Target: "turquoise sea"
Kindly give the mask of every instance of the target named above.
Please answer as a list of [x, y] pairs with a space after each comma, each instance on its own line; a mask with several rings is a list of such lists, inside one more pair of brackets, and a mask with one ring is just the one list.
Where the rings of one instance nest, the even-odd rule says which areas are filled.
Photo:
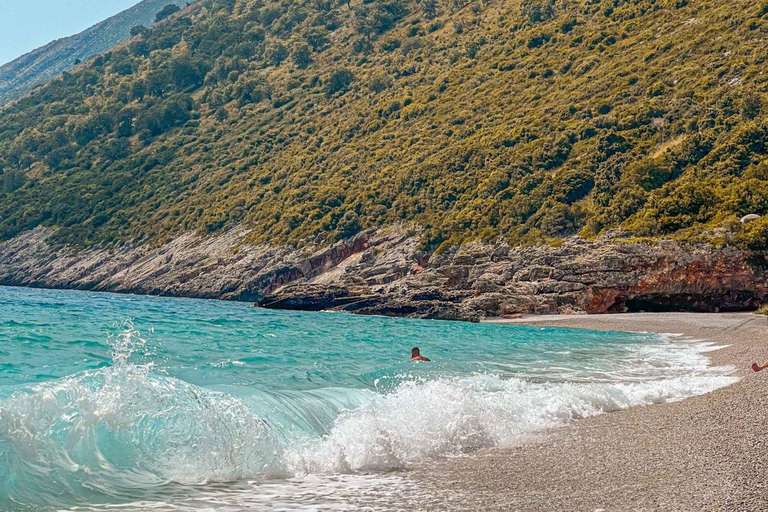
[[[511, 446], [575, 419], [634, 406], [671, 401], [706, 392], [733, 382], [732, 369], [710, 367], [704, 353], [715, 348], [709, 343], [665, 335], [589, 331], [262, 310], [240, 303], [0, 287], [0, 510], [69, 509], [235, 510], [246, 509], [350, 509], [364, 505], [385, 508], [382, 496], [408, 484], [398, 472], [437, 459], [466, 454], [482, 448]], [[409, 362], [412, 346], [419, 346], [432, 363]]]

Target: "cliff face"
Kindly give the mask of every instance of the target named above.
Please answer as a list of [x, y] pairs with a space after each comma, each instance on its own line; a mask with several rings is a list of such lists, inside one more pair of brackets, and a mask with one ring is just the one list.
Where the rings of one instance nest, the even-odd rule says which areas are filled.
[[21, 97], [36, 86], [44, 83], [66, 71], [75, 67], [78, 61], [85, 61], [129, 39], [131, 28], [140, 25], [148, 26], [154, 22], [155, 14], [167, 5], [173, 4], [181, 6], [185, 5], [185, 0], [144, 0], [144, 1], [76, 35], [54, 41], [0, 67], [0, 105]]
[[0, 245], [0, 285], [48, 287], [252, 301], [265, 307], [304, 310], [340, 310], [354, 313], [465, 320], [520, 313], [599, 313], [629, 311], [726, 311], [752, 309], [768, 298], [768, 273], [761, 255], [728, 248], [684, 246], [676, 242], [633, 243], [605, 238], [592, 242], [572, 237], [558, 247], [545, 246], [513, 248], [505, 244], [469, 244], [435, 255], [418, 250], [419, 233], [400, 229], [368, 231], [331, 246], [299, 250], [286, 247], [256, 246], [245, 243], [249, 231], [239, 228], [218, 236], [204, 238], [190, 234], [154, 248], [144, 246], [86, 250], [54, 249], [46, 242], [52, 231], [39, 228]]

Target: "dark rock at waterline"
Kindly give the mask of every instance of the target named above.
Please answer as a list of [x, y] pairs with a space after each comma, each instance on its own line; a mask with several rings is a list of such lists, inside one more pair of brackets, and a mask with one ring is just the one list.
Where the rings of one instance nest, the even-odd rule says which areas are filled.
[[156, 248], [142, 245], [87, 249], [57, 248], [47, 243], [52, 231], [40, 228], [0, 244], [0, 284], [252, 301], [263, 307], [310, 311], [333, 310], [367, 314], [476, 321], [483, 318], [527, 313], [602, 313], [632, 311], [734, 311], [754, 309], [768, 298], [768, 272], [763, 254], [706, 245], [684, 245], [673, 241], [631, 242], [612, 236], [590, 242], [576, 237], [565, 240], [560, 246], [511, 247], [506, 244], [471, 243], [436, 254], [425, 253], [419, 247], [420, 231], [395, 228], [365, 231], [348, 240], [325, 246], [319, 245], [300, 248], [248, 244], [248, 229], [236, 229], [210, 238], [187, 234]]
[[360, 314], [447, 320], [479, 321], [483, 315], [473, 309], [461, 308], [461, 297], [452, 298], [446, 297], [437, 290], [417, 291], [410, 294], [377, 294], [368, 289], [360, 290], [353, 286], [349, 288], [336, 285], [321, 285], [306, 283], [296, 283], [280, 289], [277, 293], [266, 295], [259, 301], [259, 305], [266, 308], [310, 311], [333, 310]]
[[369, 299], [378, 299], [375, 295], [366, 296], [357, 294], [342, 286], [332, 285], [322, 285], [306, 283], [302, 285], [295, 284], [286, 286], [279, 295], [268, 295], [262, 298], [260, 302], [262, 306], [274, 309], [302, 310], [307, 311], [320, 311], [338, 308]]

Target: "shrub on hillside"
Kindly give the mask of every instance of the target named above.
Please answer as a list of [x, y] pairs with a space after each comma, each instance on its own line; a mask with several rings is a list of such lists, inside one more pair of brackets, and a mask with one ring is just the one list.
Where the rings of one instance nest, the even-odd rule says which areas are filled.
[[326, 89], [327, 94], [331, 95], [342, 92], [346, 92], [354, 81], [355, 78], [353, 73], [347, 69], [340, 69], [333, 72], [329, 78]]
[[164, 7], [158, 12], [156, 13], [155, 18], [155, 22], [159, 22], [169, 17], [179, 11], [180, 11], [180, 7], [174, 4], [169, 4]]

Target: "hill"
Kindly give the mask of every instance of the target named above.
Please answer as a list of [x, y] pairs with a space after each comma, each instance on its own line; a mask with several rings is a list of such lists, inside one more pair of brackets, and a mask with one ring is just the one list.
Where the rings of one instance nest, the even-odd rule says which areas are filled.
[[0, 113], [0, 239], [9, 239], [38, 226], [56, 227], [55, 241], [72, 244], [161, 243], [186, 232], [215, 233], [239, 224], [249, 229], [251, 243], [316, 243], [345, 238], [367, 228], [410, 222], [423, 228], [422, 247], [433, 251], [469, 239], [504, 239], [513, 244], [556, 239], [580, 232], [586, 238], [618, 228], [633, 236], [706, 240], [762, 248], [768, 239], [768, 216], [741, 228], [738, 217], [768, 210], [766, 79], [768, 4], [763, 1], [549, 0], [374, 0], [336, 4], [328, 1], [202, 0], [160, 24], [35, 92]]
[[72, 69], [79, 63], [107, 50], [128, 39], [132, 28], [140, 25], [147, 26], [154, 22], [156, 13], [171, 4], [181, 6], [186, 3], [182, 0], [144, 0], [144, 1], [76, 35], [54, 41], [0, 67], [0, 106], [27, 93], [34, 87], [44, 83], [66, 71]]

